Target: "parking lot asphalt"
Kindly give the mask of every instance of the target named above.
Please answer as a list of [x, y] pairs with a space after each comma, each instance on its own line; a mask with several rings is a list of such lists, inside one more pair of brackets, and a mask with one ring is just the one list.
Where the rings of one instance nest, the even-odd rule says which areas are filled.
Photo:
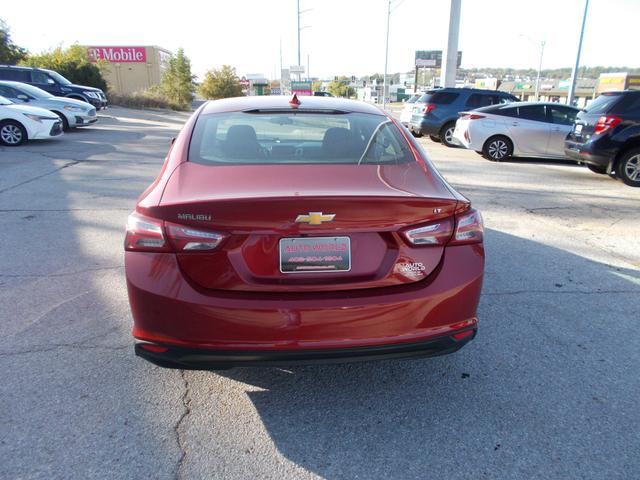
[[123, 227], [137, 197], [158, 173], [170, 141], [188, 114], [109, 109], [95, 126], [17, 148], [0, 148], [0, 358], [2, 374], [0, 385], [0, 478], [275, 478], [624, 479], [640, 478], [640, 353], [638, 337], [640, 296], [640, 191], [571, 163], [522, 160], [492, 164], [474, 153], [421, 140], [433, 161], [447, 179], [483, 211], [486, 229], [487, 262], [477, 339], [456, 354], [432, 359], [278, 369], [235, 369], [219, 372], [184, 372], [158, 368], [134, 356], [123, 266]]

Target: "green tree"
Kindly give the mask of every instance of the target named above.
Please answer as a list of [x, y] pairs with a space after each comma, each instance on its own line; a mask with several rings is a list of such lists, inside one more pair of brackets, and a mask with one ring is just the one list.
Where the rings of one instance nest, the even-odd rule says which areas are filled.
[[355, 94], [355, 90], [349, 86], [350, 79], [346, 76], [342, 76], [329, 83], [328, 88], [329, 93], [336, 97], [344, 97], [349, 98]]
[[21, 60], [25, 58], [27, 54], [27, 50], [16, 45], [12, 41], [10, 35], [10, 30], [7, 24], [0, 18], [0, 64], [4, 64], [15, 65]]
[[201, 96], [207, 99], [217, 99], [242, 96], [242, 88], [238, 77], [234, 68], [228, 65], [223, 65], [222, 68], [210, 70], [206, 72], [205, 77], [199, 88], [199, 92]]
[[51, 69], [61, 74], [73, 83], [99, 88], [103, 90], [107, 90], [107, 84], [103, 76], [103, 73], [107, 67], [105, 62], [92, 63], [89, 59], [86, 47], [75, 44], [65, 49], [58, 47], [52, 50], [35, 55], [30, 55], [19, 63], [27, 66]]
[[190, 61], [184, 53], [184, 51], [181, 47], [171, 58], [164, 73], [161, 81], [160, 90], [165, 97], [170, 101], [184, 108], [188, 108], [192, 102], [193, 94], [195, 91], [194, 76], [191, 72], [191, 66]]
[[321, 91], [322, 86], [322, 82], [320, 81], [312, 81], [312, 92]]

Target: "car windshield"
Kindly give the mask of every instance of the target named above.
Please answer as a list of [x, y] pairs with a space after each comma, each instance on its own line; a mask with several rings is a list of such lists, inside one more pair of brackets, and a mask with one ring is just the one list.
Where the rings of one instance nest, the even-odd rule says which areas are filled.
[[53, 78], [56, 82], [62, 85], [71, 85], [72, 83], [64, 77], [58, 73], [54, 71], [47, 71], [48, 75]]
[[13, 104], [13, 102], [2, 96], [0, 96], [0, 105], [8, 105]]
[[586, 106], [584, 110], [588, 113], [593, 114], [600, 114], [609, 112], [613, 106], [621, 97], [621, 95], [615, 94], [608, 94], [606, 93], [599, 96], [594, 100]]
[[210, 165], [284, 164], [394, 164], [412, 161], [413, 157], [406, 141], [395, 125], [386, 116], [360, 113], [326, 113], [292, 112], [288, 110], [284, 112], [273, 111], [256, 113], [239, 112], [201, 115], [196, 123], [189, 150], [189, 161]]
[[55, 96], [39, 88], [26, 84], [17, 84], [12, 86], [21, 92], [31, 96], [37, 99], [51, 98]]

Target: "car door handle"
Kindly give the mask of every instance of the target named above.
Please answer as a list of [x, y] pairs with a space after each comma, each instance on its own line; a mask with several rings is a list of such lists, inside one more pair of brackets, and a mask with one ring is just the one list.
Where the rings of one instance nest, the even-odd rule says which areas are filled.
[[517, 126], [520, 124], [517, 122], [512, 122], [512, 126]]

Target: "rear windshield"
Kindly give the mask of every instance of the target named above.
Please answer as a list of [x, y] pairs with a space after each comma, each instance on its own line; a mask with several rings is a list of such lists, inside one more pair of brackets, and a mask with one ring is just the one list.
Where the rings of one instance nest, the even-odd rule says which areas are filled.
[[198, 118], [189, 147], [189, 161], [210, 165], [285, 164], [395, 164], [414, 161], [405, 139], [393, 123], [384, 116], [358, 113], [316, 113], [296, 112], [287, 111], [259, 113], [237, 112], [202, 115]]
[[414, 103], [423, 95], [421, 94], [415, 94], [411, 96], [405, 103]]
[[418, 101], [420, 103], [424, 103], [437, 104], [441, 105], [453, 103], [458, 97], [460, 93], [448, 92], [431, 92], [423, 95]]
[[612, 108], [615, 104], [622, 96], [618, 94], [602, 94], [590, 103], [589, 103], [585, 109], [586, 112], [590, 114], [600, 114], [610, 112]]

